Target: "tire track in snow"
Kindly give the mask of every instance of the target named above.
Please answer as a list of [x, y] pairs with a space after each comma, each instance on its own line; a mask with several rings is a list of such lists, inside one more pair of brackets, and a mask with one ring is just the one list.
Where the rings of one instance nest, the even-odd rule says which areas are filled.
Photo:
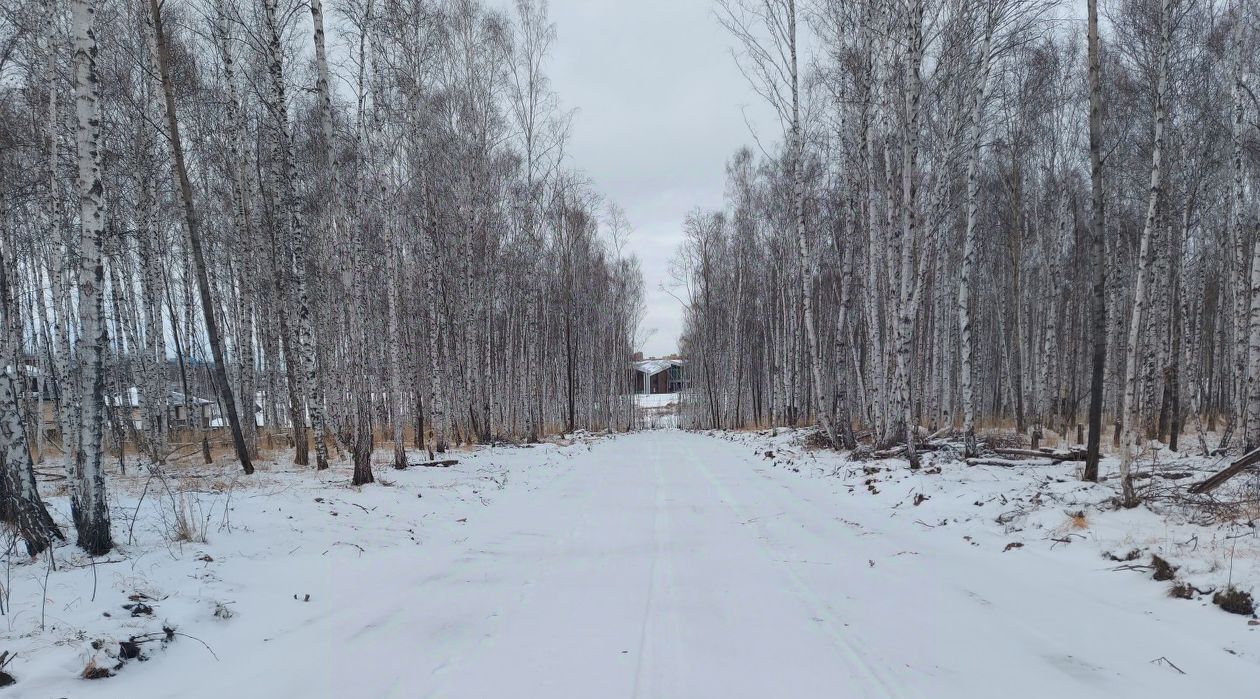
[[[500, 597], [492, 609], [484, 610], [484, 627], [462, 629], [463, 633], [445, 642], [443, 648], [445, 657], [432, 668], [431, 675], [441, 682], [423, 695], [426, 697], [446, 697], [453, 691], [446, 683], [449, 677], [455, 676], [470, 660], [493, 649], [498, 642], [498, 635], [494, 631], [510, 621], [511, 613], [526, 607], [546, 586], [539, 584], [552, 574], [545, 565], [543, 557], [539, 556], [526, 569], [527, 574], [521, 577], [521, 584], [514, 594], [506, 590], [496, 593]], [[546, 549], [557, 551], [562, 550], [564, 544], [578, 538], [590, 516], [589, 503], [576, 492], [571, 490], [581, 469], [575, 464], [586, 456], [584, 453], [564, 454], [559, 461], [564, 470], [537, 484], [523, 489], [529, 496], [525, 507], [533, 507], [547, 495], [561, 501], [576, 501], [582, 504], [573, 525], [569, 527], [565, 538], [548, 540]], [[454, 561], [452, 568], [465, 568], [474, 563], [488, 566], [491, 570], [498, 567], [483, 546], [503, 548], [503, 532], [483, 544], [476, 542], [482, 532], [476, 532], [467, 539], [461, 556]], [[518, 506], [513, 497], [506, 505]], [[518, 536], [524, 532], [515, 531], [507, 535]], [[525, 532], [533, 537], [539, 535]]]
[[[850, 638], [853, 634], [836, 626], [834, 619], [836, 611], [796, 573], [770, 545], [763, 523], [750, 515], [740, 502], [696, 455], [693, 435], [685, 435], [685, 462], [695, 467], [716, 490], [720, 499], [741, 522], [754, 522], [761, 535], [752, 537], [757, 547], [769, 564], [783, 573], [788, 580], [793, 593], [839, 650], [845, 665], [853, 677], [867, 680], [861, 685], [864, 690], [878, 690], [878, 694], [871, 695], [868, 691], [863, 691], [865, 696], [898, 697], [918, 696], [918, 692], [889, 679], [885, 674], [889, 670], [878, 668], [861, 652]], [[747, 462], [746, 457], [740, 455], [733, 457]]]
[[659, 596], [673, 588], [673, 571], [666, 550], [670, 532], [669, 519], [661, 466], [661, 452], [659, 440], [653, 438], [649, 460], [653, 463], [654, 491], [653, 543], [654, 547], [650, 572], [650, 583], [643, 614], [632, 695], [636, 699], [644, 696], [649, 697], [662, 696], [658, 682], [654, 681], [660, 668], [656, 658], [659, 649], [658, 632]]
[[[1124, 686], [1116, 684], [1119, 672], [1081, 661], [1074, 637], [1067, 641], [1050, 634], [1039, 624], [1025, 618], [1024, 609], [1010, 602], [996, 603], [980, 596], [969, 588], [971, 573], [960, 575], [958, 569], [948, 564], [957, 562], [957, 556], [941, 550], [942, 539], [933, 531], [898, 530], [879, 523], [879, 518], [890, 516], [886, 511], [860, 506], [861, 519], [875, 518], [875, 528], [865, 530], [880, 536], [852, 541], [865, 549], [863, 556], [882, 561], [895, 557], [891, 552], [911, 550], [925, 554], [915, 558], [920, 569], [932, 562], [947, 565], [929, 566], [934, 584], [926, 589], [917, 582], [924, 573], [909, 574], [883, 565], [863, 571], [879, 578], [881, 588], [894, 598], [920, 599], [924, 594], [936, 594], [943, 604], [953, 604], [958, 596], [984, 610], [984, 623], [975, 628], [1010, 640], [1012, 645], [1054, 672], [1067, 675], [1078, 683], [1072, 688], [1078, 696], [1101, 697], [1112, 696]], [[822, 532], [838, 521], [805, 485], [809, 480], [793, 477], [777, 478], [775, 473], [761, 467], [759, 463], [740, 454], [732, 454], [731, 458], [747, 462], [758, 479], [759, 488], [778, 509], [791, 509], [798, 520], [809, 525], [792, 531], [791, 538], [808, 537], [816, 542], [825, 542]], [[1008, 580], [1002, 586], [1010, 591], [1027, 589], [1027, 567], [1008, 568], [986, 568], [987, 576], [999, 575]], [[1072, 596], [1055, 589], [1038, 591], [1061, 601], [1057, 603], [1069, 608], [1076, 601]], [[935, 664], [935, 668], [942, 670], [955, 680], [966, 679], [954, 666]], [[939, 679], [936, 674], [920, 669], [929, 680]], [[931, 623], [936, 616], [928, 609], [925, 621]], [[764, 526], [760, 528], [768, 538], [773, 536]]]
[[[1056, 671], [1066, 674], [1079, 681], [1106, 682], [1115, 678], [1096, 667], [1073, 656], [1072, 644], [1065, 644], [1044, 631], [1038, 624], [1028, 621], [1008, 604], [997, 604], [969, 589], [969, 577], [957, 577], [952, 571], [937, 568], [934, 573], [934, 591], [945, 596], [953, 590], [978, 606], [989, 610], [987, 624], [991, 627], [1002, 627], [1004, 637], [1019, 640], [1019, 644]], [[891, 551], [908, 551], [923, 552], [925, 560], [942, 562], [949, 559], [938, 554], [942, 540], [933, 531], [895, 530], [885, 527], [866, 531], [879, 535], [878, 539], [860, 542], [867, 547], [866, 555], [872, 559], [887, 560]], [[804, 521], [809, 519], [828, 527], [834, 519], [803, 485], [804, 480], [793, 478], [776, 478], [773, 473], [761, 468], [753, 468], [762, 486], [770, 491], [776, 502], [785, 507], [790, 503], [795, 505], [795, 515]], [[896, 574], [885, 565], [866, 571], [882, 579], [889, 590], [896, 590], [895, 597], [916, 595], [916, 585], [903, 572]], [[1076, 690], [1092, 696], [1108, 696], [1115, 686], [1100, 687], [1083, 684]], [[822, 535], [810, 527], [804, 527], [800, 532], [822, 542]], [[988, 575], [1025, 572], [1021, 569], [1006, 571], [989, 569]], [[1018, 580], [1014, 578], [1005, 586], [1009, 589], [1023, 589]], [[863, 508], [863, 514], [884, 516], [884, 512]], [[1071, 600], [1065, 598], [1063, 603], [1070, 606]]]

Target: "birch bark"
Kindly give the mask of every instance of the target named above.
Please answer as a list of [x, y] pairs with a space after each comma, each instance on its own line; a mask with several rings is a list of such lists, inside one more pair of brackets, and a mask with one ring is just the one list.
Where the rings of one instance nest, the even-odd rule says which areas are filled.
[[1089, 137], [1092, 207], [1089, 250], [1093, 268], [1093, 281], [1090, 301], [1091, 359], [1091, 382], [1088, 418], [1087, 456], [1082, 479], [1088, 481], [1098, 481], [1102, 426], [1102, 410], [1107, 349], [1106, 342], [1107, 313], [1105, 296], [1106, 282], [1104, 196], [1102, 162], [1103, 136], [1102, 123], [1101, 51], [1098, 24], [1098, 0], [1088, 0], [1087, 21], [1089, 108]]
[[1137, 403], [1137, 369], [1140, 334], [1143, 324], [1148, 294], [1150, 255], [1165, 178], [1163, 159], [1168, 78], [1171, 44], [1173, 0], [1162, 0], [1160, 13], [1161, 29], [1157, 59], [1157, 83], [1155, 92], [1154, 129], [1148, 203], [1138, 256], [1138, 266], [1126, 348], [1126, 371], [1122, 408], [1125, 433], [1120, 472], [1123, 504], [1128, 507], [1136, 506], [1138, 502], [1131, 478], [1131, 467], [1139, 452], [1142, 435], [1139, 407]]
[[307, 396], [307, 408], [314, 437], [317, 470], [328, 469], [328, 455], [326, 417], [317, 358], [313, 322], [302, 252], [307, 242], [301, 211], [297, 198], [296, 185], [297, 175], [289, 129], [282, 61], [281, 32], [278, 22], [276, 0], [264, 0], [263, 5], [270, 91], [266, 92], [269, 110], [275, 121], [275, 146], [281, 183], [282, 207], [288, 218], [288, 233], [285, 237], [285, 245], [291, 274], [296, 291], [298, 354], [304, 370]]
[[18, 322], [5, 252], [0, 249], [0, 326], [3, 330], [3, 341], [0, 345], [0, 477], [3, 481], [0, 485], [0, 520], [13, 524], [24, 541], [28, 554], [34, 556], [47, 549], [55, 539], [64, 540], [64, 536], [50, 515], [39, 494], [21, 410], [21, 388], [28, 380], [18, 351], [21, 326]]
[[101, 171], [100, 135], [101, 127], [100, 89], [97, 69], [96, 0], [72, 0], [75, 99], [76, 103], [77, 186], [80, 202], [79, 212], [78, 329], [79, 397], [78, 444], [75, 453], [71, 494], [72, 516], [76, 526], [78, 545], [92, 556], [103, 555], [112, 549], [102, 454], [102, 435], [105, 418], [104, 373], [103, 361], [109, 333], [104, 318], [104, 272], [101, 252], [108, 223]]
[[986, 17], [980, 51], [980, 64], [970, 110], [968, 156], [966, 179], [966, 220], [958, 296], [959, 329], [961, 334], [960, 355], [960, 386], [963, 408], [964, 451], [966, 457], [975, 457], [978, 453], [975, 431], [975, 400], [973, 383], [975, 342], [973, 336], [971, 309], [972, 276], [976, 253], [976, 232], [979, 214], [979, 165], [984, 131], [983, 126], [984, 112], [989, 92], [993, 37], [996, 27], [996, 17], [991, 7]]

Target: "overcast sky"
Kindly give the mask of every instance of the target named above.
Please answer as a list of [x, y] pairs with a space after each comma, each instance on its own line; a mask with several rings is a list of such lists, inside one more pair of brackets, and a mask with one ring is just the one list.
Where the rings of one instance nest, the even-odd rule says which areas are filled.
[[[748, 85], [729, 52], [733, 41], [716, 19], [714, 0], [550, 0], [550, 17], [559, 30], [548, 72], [564, 106], [578, 109], [569, 149], [572, 165], [588, 174], [605, 197], [622, 206], [635, 230], [628, 247], [642, 262], [647, 290], [647, 312], [642, 328], [642, 349], [649, 357], [675, 352], [682, 327], [682, 306], [659, 287], [667, 281], [668, 263], [680, 241], [683, 218], [693, 207], [718, 208], [724, 203], [725, 164], [738, 147], [753, 144], [749, 122], [771, 143], [778, 133], [771, 111]], [[1085, 17], [1084, 0], [1069, 0], [1057, 15]], [[809, 37], [803, 25], [801, 40], [808, 45]], [[512, 0], [498, 0], [503, 7], [512, 7]]]
[[675, 352], [682, 323], [682, 307], [659, 287], [666, 281], [668, 262], [680, 240], [683, 218], [694, 207], [717, 208], [723, 204], [725, 163], [738, 147], [753, 143], [741, 109], [763, 117], [767, 113], [745, 81], [729, 53], [732, 41], [717, 22], [712, 0], [551, 0], [550, 12], [559, 33], [548, 72], [564, 105], [578, 109], [569, 149], [573, 166], [587, 173], [604, 196], [622, 206], [635, 230], [628, 247], [642, 262], [647, 290], [647, 312], [643, 327], [643, 349], [648, 356]]

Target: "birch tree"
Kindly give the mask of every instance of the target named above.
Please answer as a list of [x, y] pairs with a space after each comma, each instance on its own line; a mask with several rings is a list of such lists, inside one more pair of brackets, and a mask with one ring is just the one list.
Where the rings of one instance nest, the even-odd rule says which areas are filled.
[[74, 47], [74, 80], [76, 109], [77, 191], [79, 198], [78, 291], [78, 355], [79, 391], [78, 432], [71, 471], [71, 503], [78, 545], [91, 555], [98, 556], [110, 552], [112, 546], [102, 455], [102, 443], [105, 418], [105, 393], [104, 358], [108, 337], [104, 314], [104, 269], [102, 254], [107, 228], [107, 220], [102, 179], [100, 144], [101, 122], [100, 91], [97, 67], [96, 0], [71, 0]]
[[[200, 444], [199, 460], [212, 461], [218, 444], [233, 444], [229, 456], [245, 469], [288, 448], [302, 466], [313, 444], [316, 468], [352, 468], [351, 483], [371, 484], [373, 446], [390, 441], [394, 466], [407, 466], [409, 450], [534, 439], [570, 429], [629, 429], [633, 424], [627, 369], [642, 312], [643, 284], [637, 262], [623, 247], [629, 223], [604, 217], [610, 203], [576, 170], [565, 149], [571, 117], [547, 82], [546, 57], [555, 35], [542, 3], [522, 2], [513, 14], [473, 0], [336, 0], [299, 6], [271, 0], [206, 0], [187, 5], [99, 0], [74, 4], [67, 33], [56, 2], [29, 0], [13, 9], [19, 24], [0, 23], [0, 140], [0, 242], [5, 275], [22, 310], [6, 320], [6, 364], [37, 376], [38, 390], [14, 373], [13, 399], [1, 401], [9, 491], [26, 498], [16, 440], [24, 439], [34, 463], [65, 450], [79, 541], [91, 553], [108, 550], [106, 475], [190, 458], [180, 444]], [[33, 551], [47, 544], [36, 516], [27, 530]], [[62, 105], [72, 90], [76, 101], [73, 119]], [[52, 426], [35, 418], [51, 404]]]
[[[836, 388], [847, 374], [859, 387], [851, 407], [858, 450], [914, 458], [919, 423], [943, 434], [957, 428], [966, 454], [986, 449], [982, 423], [1017, 430], [1033, 446], [1047, 439], [1086, 451], [1085, 480], [1098, 480], [1103, 417], [1118, 425], [1114, 443], [1136, 459], [1147, 458], [1146, 439], [1182, 449], [1178, 436], [1188, 416], [1210, 431], [1224, 415], [1223, 444], [1249, 401], [1253, 261], [1249, 209], [1255, 124], [1237, 116], [1238, 100], [1210, 100], [1255, 75], [1255, 57], [1237, 47], [1255, 39], [1255, 23], [1234, 24], [1239, 7], [1147, 0], [1116, 2], [1105, 17], [1093, 3], [1082, 33], [1070, 32], [1050, 21], [1051, 2], [995, 0], [925, 2], [815, 3], [809, 14], [819, 49], [805, 82], [829, 96], [818, 123], [829, 125], [827, 136], [807, 139], [805, 155], [797, 159], [791, 128], [756, 135], [764, 156], [755, 168], [728, 168], [728, 188], [755, 191], [752, 207], [730, 199], [725, 225], [694, 226], [679, 254], [679, 290], [720, 287], [712, 302], [687, 305], [683, 350], [695, 356], [694, 393], [683, 405], [692, 425], [740, 424], [795, 425], [802, 404], [817, 412], [810, 370], [815, 352]], [[832, 230], [827, 246], [813, 244], [803, 265], [796, 245], [793, 164], [805, 162], [806, 230]], [[761, 228], [763, 255], [744, 255], [732, 243], [732, 230]], [[805, 338], [804, 296], [810, 296], [818, 343]], [[809, 267], [825, 281], [810, 288], [794, 284]], [[727, 4], [719, 14], [746, 46]], [[1125, 127], [1104, 135], [1103, 115]], [[726, 319], [757, 317], [751, 328]], [[1204, 208], [1213, 196], [1230, 206]], [[1211, 159], [1213, 149], [1239, 157]], [[1182, 394], [1197, 395], [1188, 410]]]
[[799, 267], [800, 299], [805, 335], [802, 341], [807, 349], [813, 411], [831, 444], [837, 440], [829, 407], [823, 405], [823, 375], [813, 301], [814, 295], [815, 271], [811, 240], [807, 229], [805, 180], [806, 126], [803, 121], [800, 63], [798, 52], [798, 14], [796, 0], [719, 0], [720, 20], [742, 48], [741, 68], [754, 89], [776, 111], [787, 142], [787, 158], [791, 181], [795, 237]]
[[57, 540], [64, 540], [64, 536], [50, 515], [39, 494], [21, 409], [21, 386], [29, 381], [18, 353], [21, 323], [15, 316], [15, 304], [8, 278], [8, 263], [4, 250], [0, 250], [0, 326], [4, 331], [4, 342], [0, 349], [0, 435], [3, 439], [3, 449], [0, 453], [0, 520], [14, 525], [24, 541], [29, 555], [34, 556], [45, 550]]
[[254, 470], [241, 426], [232, 384], [228, 379], [226, 366], [227, 358], [215, 310], [216, 303], [212, 295], [201, 237], [201, 223], [193, 197], [192, 185], [186, 167], [176, 108], [174, 91], [169, 68], [169, 48], [166, 38], [159, 0], [149, 0], [149, 21], [147, 25], [157, 62], [162, 88], [168, 135], [174, 162], [173, 167], [178, 183], [192, 255], [206, 331], [213, 355], [215, 378], [224, 397], [224, 405], [237, 458], [246, 474], [252, 474]]

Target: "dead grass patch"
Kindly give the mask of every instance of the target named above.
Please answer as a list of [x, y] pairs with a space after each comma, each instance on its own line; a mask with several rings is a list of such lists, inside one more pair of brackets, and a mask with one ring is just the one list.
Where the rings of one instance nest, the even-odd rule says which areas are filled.
[[1220, 607], [1224, 611], [1236, 614], [1251, 616], [1255, 614], [1256, 609], [1254, 600], [1249, 593], [1230, 586], [1224, 590], [1216, 593], [1213, 598], [1213, 603]]
[[1170, 581], [1175, 579], [1177, 569], [1165, 559], [1153, 553], [1151, 557], [1153, 571], [1153, 579], [1157, 581]]

